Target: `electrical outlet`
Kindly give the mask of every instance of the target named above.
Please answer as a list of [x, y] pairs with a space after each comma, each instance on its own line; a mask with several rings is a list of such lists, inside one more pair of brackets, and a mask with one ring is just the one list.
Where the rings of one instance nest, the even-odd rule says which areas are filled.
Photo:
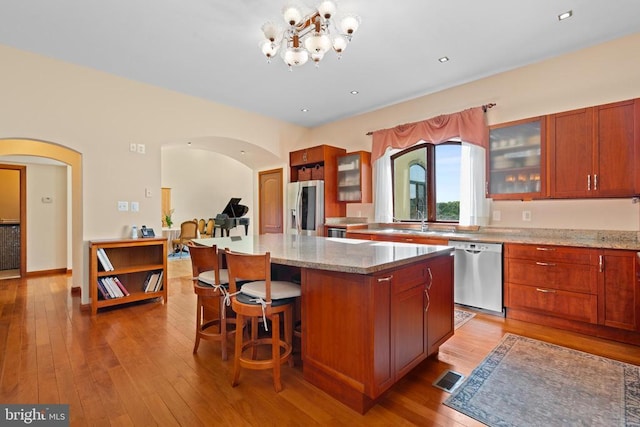
[[522, 220], [525, 221], [531, 221], [531, 211], [522, 211]]
[[137, 147], [136, 143], [130, 143], [130, 146], [129, 151], [131, 152], [135, 152], [137, 151]]
[[151, 198], [152, 196], [152, 190], [148, 188], [146, 188], [145, 191], [145, 197], [147, 198]]
[[126, 201], [118, 201], [118, 211], [128, 211], [129, 209], [129, 203]]
[[131, 212], [139, 212], [139, 202], [135, 201], [132, 201], [130, 202]]
[[493, 215], [492, 217], [494, 221], [501, 221], [501, 211], [497, 210], [495, 210], [493, 211]]
[[145, 144], [137, 144], [137, 152], [140, 154], [144, 154], [146, 153], [146, 149]]

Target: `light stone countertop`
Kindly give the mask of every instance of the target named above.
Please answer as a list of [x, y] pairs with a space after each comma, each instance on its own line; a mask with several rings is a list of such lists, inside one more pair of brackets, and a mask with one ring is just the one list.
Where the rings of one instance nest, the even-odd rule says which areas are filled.
[[[419, 236], [439, 238], [445, 238], [449, 240], [464, 241], [472, 241], [492, 243], [514, 243], [567, 246], [613, 249], [640, 250], [639, 232], [633, 231], [591, 230], [561, 229], [508, 228], [481, 227], [476, 231], [452, 231], [451, 227], [438, 230], [436, 226], [428, 231], [422, 232], [418, 229], [411, 231], [405, 229], [397, 234], [401, 236]], [[367, 234], [374, 233], [395, 234], [388, 225], [381, 225], [369, 224], [370, 228], [349, 231], [352, 233], [362, 233]]]
[[405, 243], [383, 242], [356, 239], [332, 238], [284, 234], [267, 234], [262, 235], [193, 239], [194, 243], [207, 246], [215, 245], [221, 250], [228, 248], [234, 251], [246, 253], [261, 253], [270, 252], [272, 263], [308, 268], [358, 274], [370, 274], [412, 263], [418, 260], [427, 259], [453, 251], [453, 247]]

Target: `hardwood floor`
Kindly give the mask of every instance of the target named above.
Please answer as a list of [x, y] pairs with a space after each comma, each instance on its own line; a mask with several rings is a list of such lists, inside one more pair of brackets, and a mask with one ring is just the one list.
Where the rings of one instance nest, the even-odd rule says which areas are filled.
[[304, 425], [395, 426], [410, 425], [475, 426], [481, 424], [443, 405], [449, 394], [430, 385], [445, 370], [450, 368], [467, 376], [499, 341], [506, 331], [563, 345], [631, 363], [640, 364], [640, 348], [483, 314], [479, 314], [456, 331], [456, 335], [444, 345], [437, 356], [428, 359], [397, 384], [365, 416], [354, 412], [303, 380], [299, 363], [293, 368], [282, 366], [283, 392], [274, 393], [270, 372], [242, 372], [239, 387], [230, 387], [231, 360], [222, 363], [218, 343], [203, 341], [196, 356], [192, 354], [195, 330], [195, 297], [190, 279], [190, 265], [188, 260], [169, 261], [169, 299], [167, 305], [155, 302], [102, 311], [95, 317], [80, 309], [80, 298], [70, 293], [70, 277], [62, 275], [24, 279], [0, 280], [0, 402], [24, 404], [45, 403], [68, 403], [70, 407], [70, 424], [75, 426], [142, 425], [234, 425]]

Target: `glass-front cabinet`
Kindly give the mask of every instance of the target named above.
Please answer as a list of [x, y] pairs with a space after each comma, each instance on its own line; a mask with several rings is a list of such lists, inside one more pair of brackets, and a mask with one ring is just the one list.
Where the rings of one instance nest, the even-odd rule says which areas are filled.
[[541, 117], [534, 118], [490, 126], [490, 137], [488, 155], [488, 173], [487, 196], [494, 199], [530, 199], [543, 197], [545, 187], [544, 182], [545, 118]]
[[372, 198], [371, 195], [371, 157], [369, 152], [361, 151], [360, 151], [337, 157], [337, 165], [338, 177], [337, 190], [338, 201], [343, 202], [347, 202], [370, 203]]

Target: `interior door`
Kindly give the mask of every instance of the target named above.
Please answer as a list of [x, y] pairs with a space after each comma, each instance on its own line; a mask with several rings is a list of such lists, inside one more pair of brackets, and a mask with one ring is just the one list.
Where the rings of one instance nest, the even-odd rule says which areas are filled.
[[259, 234], [283, 234], [283, 168], [259, 172]]

